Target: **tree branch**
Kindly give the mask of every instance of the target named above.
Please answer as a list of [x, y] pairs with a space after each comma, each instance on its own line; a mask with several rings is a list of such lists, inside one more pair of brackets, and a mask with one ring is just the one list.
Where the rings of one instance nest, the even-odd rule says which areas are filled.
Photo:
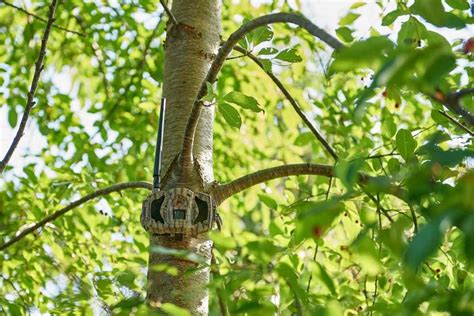
[[438, 109], [438, 113], [439, 113], [444, 116], [450, 121], [457, 126], [466, 132], [471, 136], [474, 136], [474, 132], [473, 132], [468, 128], [464, 125], [452, 117], [447, 113], [445, 111], [439, 110]]
[[295, 24], [303, 28], [326, 43], [330, 46], [336, 49], [343, 47], [343, 44], [326, 32], [318, 27], [306, 18], [302, 16], [290, 13], [276, 13], [260, 17], [248, 22], [241, 26], [238, 30], [231, 34], [227, 41], [221, 47], [210, 68], [206, 77], [202, 83], [200, 89], [192, 106], [191, 112], [186, 127], [181, 154], [184, 165], [192, 165], [193, 161], [192, 156], [192, 152], [195, 132], [202, 108], [201, 98], [207, 94], [207, 82], [212, 83], [216, 80], [217, 75], [226, 59], [236, 44], [248, 33], [259, 27], [275, 23], [290, 23]]
[[34, 232], [39, 228], [44, 226], [48, 223], [53, 221], [66, 213], [71, 210], [97, 197], [107, 195], [113, 192], [117, 192], [122, 190], [135, 188], [152, 189], [152, 184], [145, 182], [138, 181], [134, 182], [121, 183], [113, 185], [103, 189], [100, 189], [81, 198], [73, 202], [67, 206], [47, 216], [32, 226], [20, 232], [14, 237], [4, 244], [0, 245], [0, 250], [3, 250], [24, 238], [26, 236]]
[[474, 126], [474, 115], [465, 109], [460, 103], [461, 99], [466, 96], [474, 93], [474, 88], [465, 88], [467, 89], [462, 89], [456, 92], [452, 92], [445, 95], [440, 92], [433, 95], [429, 95], [431, 99], [441, 103], [447, 108], [453, 112], [465, 119], [469, 126]]
[[278, 178], [297, 175], [318, 175], [328, 177], [334, 177], [334, 167], [329, 165], [305, 163], [307, 164], [290, 164], [261, 170], [244, 176], [225, 184], [219, 185], [215, 187], [211, 190], [217, 206], [225, 200], [233, 195], [238, 193], [255, 185], [261, 183]]
[[[2, 0], [0, 0], [0, 2], [23, 13], [36, 19], [46, 24], [48, 23], [48, 21], [41, 17], [24, 9], [6, 1]], [[75, 34], [83, 37], [87, 36], [85, 34], [59, 26], [55, 24], [52, 24], [52, 27], [62, 31]]]
[[[316, 175], [328, 177], [336, 177], [334, 166], [321, 164], [303, 163], [305, 164], [291, 164], [265, 169], [246, 175], [224, 184], [214, 186], [210, 191], [215, 201], [216, 205], [220, 204], [228, 198], [240, 192], [253, 186], [267, 181], [289, 176], [304, 175]], [[392, 184], [382, 188], [380, 188], [380, 192], [390, 194], [408, 203], [405, 197], [406, 195], [404, 190], [395, 185]], [[362, 185], [368, 184], [373, 177], [360, 173], [357, 182]]]
[[164, 0], [160, 0], [161, 5], [163, 6], [164, 10], [174, 25], [178, 25], [178, 21], [177, 20], [171, 11], [168, 7]]
[[314, 125], [311, 122], [302, 110], [298, 105], [296, 101], [282, 83], [271, 71], [267, 71], [263, 65], [257, 57], [238, 45], [236, 45], [233, 49], [248, 57], [260, 67], [270, 78], [278, 87], [290, 103], [302, 120], [308, 127], [315, 136], [321, 143], [326, 150], [334, 159], [336, 161], [338, 160], [338, 156], [335, 151]]
[[30, 89], [28, 93], [27, 100], [24, 113], [21, 120], [19, 128], [4, 158], [0, 163], [0, 175], [4, 170], [12, 156], [20, 140], [23, 135], [30, 112], [35, 103], [33, 99], [39, 82], [41, 72], [44, 68], [44, 64], [43, 64], [46, 53], [47, 44], [52, 26], [55, 19], [54, 16], [57, 8], [58, 0], [52, 0], [52, 1], [49, 7], [49, 14], [46, 28], [42, 39], [39, 53], [38, 58], [35, 64], [35, 69]]

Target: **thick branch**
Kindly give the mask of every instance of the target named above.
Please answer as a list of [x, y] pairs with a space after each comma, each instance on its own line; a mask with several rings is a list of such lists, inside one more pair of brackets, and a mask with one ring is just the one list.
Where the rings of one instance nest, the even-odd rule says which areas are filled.
[[[2, 0], [0, 0], [0, 2], [19, 11], [40, 21], [46, 24], [49, 22], [45, 19], [39, 16], [24, 9], [6, 1]], [[59, 26], [55, 24], [52, 24], [52, 27], [62, 31], [75, 34], [83, 37], [87, 36], [85, 34]]]
[[302, 110], [298, 105], [296, 101], [283, 84], [271, 71], [267, 71], [263, 65], [258, 58], [240, 46], [236, 45], [233, 49], [247, 56], [259, 66], [271, 79], [278, 87], [288, 100], [294, 109], [303, 121], [320, 142], [330, 155], [337, 161], [338, 157], [335, 151], [314, 125], [311, 122]]
[[53, 0], [49, 7], [49, 14], [46, 28], [42, 39], [39, 53], [38, 58], [35, 64], [35, 69], [30, 89], [28, 93], [27, 100], [24, 113], [21, 120], [19, 128], [4, 158], [0, 163], [0, 174], [2, 173], [12, 156], [20, 140], [23, 135], [30, 112], [35, 103], [33, 99], [37, 88], [41, 73], [44, 68], [44, 64], [43, 64], [46, 53], [47, 44], [52, 26], [55, 19], [54, 16], [57, 8], [58, 0]]
[[343, 47], [343, 44], [326, 32], [318, 27], [303, 16], [290, 13], [276, 13], [257, 18], [242, 25], [238, 30], [231, 34], [228, 40], [221, 47], [211, 66], [207, 75], [203, 82], [192, 107], [191, 113], [188, 119], [182, 146], [181, 156], [183, 160], [183, 164], [192, 164], [192, 152], [195, 132], [202, 108], [202, 103], [200, 99], [207, 94], [207, 82], [212, 83], [214, 82], [224, 62], [234, 47], [245, 35], [259, 27], [275, 23], [290, 23], [295, 24], [303, 28], [326, 43], [330, 46], [336, 49]]
[[[226, 199], [240, 192], [253, 186], [267, 181], [289, 176], [304, 175], [316, 175], [328, 177], [336, 177], [334, 166], [321, 164], [305, 163], [307, 164], [290, 164], [261, 170], [244, 176], [225, 184], [218, 185], [211, 189], [211, 193], [215, 200], [217, 205], [221, 204]], [[380, 192], [391, 194], [406, 202], [405, 193], [402, 189], [395, 185], [391, 185], [380, 189]], [[359, 174], [358, 183], [362, 185], [366, 184], [372, 179], [370, 176], [363, 174]]]
[[89, 201], [101, 196], [107, 195], [113, 192], [117, 192], [122, 190], [135, 188], [152, 189], [152, 184], [145, 182], [136, 181], [138, 182], [131, 182], [116, 184], [106, 188], [100, 189], [81, 198], [73, 202], [67, 206], [47, 216], [32, 226], [18, 233], [17, 235], [7, 242], [1, 245], [0, 246], [0, 250], [3, 250], [24, 238], [26, 236], [34, 232], [39, 228], [44, 226], [48, 223], [53, 221], [71, 210]]
[[466, 121], [469, 126], [474, 126], [474, 114], [471, 113], [462, 106], [460, 102], [462, 98], [468, 95], [474, 94], [474, 88], [465, 88], [467, 89], [462, 89], [456, 92], [452, 92], [445, 95], [438, 93], [434, 95], [429, 95], [432, 99], [437, 101], [444, 105], [448, 109], [462, 117]]

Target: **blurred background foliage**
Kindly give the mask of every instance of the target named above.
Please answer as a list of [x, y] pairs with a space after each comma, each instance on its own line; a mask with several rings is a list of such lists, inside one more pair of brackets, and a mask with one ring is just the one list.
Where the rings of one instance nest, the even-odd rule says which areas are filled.
[[[354, 23], [363, 18], [365, 2], [354, 2], [333, 33], [351, 48], [335, 53], [300, 29], [280, 24], [255, 31], [239, 44], [259, 58], [266, 70], [275, 73], [340, 156], [336, 169], [338, 180], [312, 176], [291, 177], [262, 184], [230, 199], [220, 207], [224, 230], [210, 234], [215, 244], [212, 282], [209, 286], [211, 315], [219, 315], [223, 304], [234, 315], [444, 315], [473, 315], [474, 309], [473, 261], [474, 257], [474, 185], [472, 133], [464, 119], [440, 104], [449, 93], [473, 86], [473, 44], [466, 38], [453, 36], [450, 30], [463, 30], [472, 36], [473, 10], [468, 0], [420, 0], [412, 1], [376, 1], [378, 16], [367, 34], [360, 36]], [[24, 142], [0, 180], [0, 240], [5, 242], [19, 231], [83, 195], [116, 182], [151, 179], [159, 100], [163, 78], [163, 45], [166, 34], [166, 18], [158, 1], [70, 1], [59, 4], [55, 24], [81, 34], [53, 29], [49, 42], [46, 63]], [[139, 224], [140, 205], [147, 192], [130, 190], [105, 196], [67, 214], [1, 253], [0, 311], [7, 314], [147, 314], [144, 298], [149, 238]], [[269, 166], [300, 162], [334, 163], [265, 73], [252, 61], [236, 51], [223, 67], [215, 92], [218, 99], [215, 132], [215, 176], [221, 183]], [[46, 19], [49, 2], [40, 1], [0, 2], [0, 107], [3, 125], [18, 128], [45, 24], [7, 4], [13, 4]], [[274, 11], [305, 12], [300, 1], [223, 1], [223, 39], [245, 21]], [[390, 177], [407, 192], [406, 202], [378, 192]], [[356, 185], [357, 171], [379, 177], [368, 187]], [[474, 112], [473, 94], [459, 100], [465, 109]], [[163, 306], [169, 314], [183, 315], [187, 313], [172, 306]], [[174, 273], [173, 267], [155, 267]]]

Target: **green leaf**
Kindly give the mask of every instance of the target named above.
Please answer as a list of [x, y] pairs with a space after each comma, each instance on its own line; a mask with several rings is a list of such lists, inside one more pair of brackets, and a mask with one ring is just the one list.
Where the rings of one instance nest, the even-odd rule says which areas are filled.
[[358, 1], [360, 2], [355, 2], [355, 3], [351, 5], [350, 9], [353, 10], [363, 6], [367, 4], [367, 3], [363, 1]]
[[161, 303], [160, 309], [167, 313], [167, 315], [174, 316], [191, 316], [191, 314], [185, 309], [177, 306], [171, 303], [163, 303], [162, 305]]
[[18, 116], [15, 108], [13, 107], [11, 107], [8, 112], [8, 120], [9, 124], [13, 129], [16, 125], [18, 120]]
[[397, 131], [397, 127], [394, 121], [392, 114], [385, 108], [382, 113], [382, 127], [381, 125], [382, 134], [389, 139], [393, 137]]
[[277, 203], [272, 197], [267, 194], [263, 193], [262, 193], [258, 195], [260, 200], [261, 201], [267, 206], [272, 209], [276, 210], [278, 208], [278, 204]]
[[418, 268], [420, 264], [437, 250], [441, 243], [444, 233], [449, 226], [449, 222], [447, 216], [440, 216], [437, 218], [430, 221], [422, 227], [409, 244], [404, 257], [404, 262], [410, 269], [415, 270]]
[[298, 214], [296, 226], [295, 239], [297, 242], [301, 241], [305, 238], [313, 237], [314, 238], [320, 238], [332, 225], [335, 220], [341, 213], [344, 209], [344, 204], [338, 199], [331, 199], [331, 200], [319, 202], [309, 202], [294, 206], [298, 209]]
[[214, 102], [216, 98], [216, 94], [214, 90], [214, 88], [212, 84], [208, 82], [206, 82], [207, 89], [207, 93], [206, 94], [201, 100], [202, 101], [210, 103]]
[[332, 279], [324, 268], [320, 263], [316, 263], [318, 268], [316, 272], [318, 277], [328, 289], [331, 293], [332, 295], [336, 295], [336, 289], [334, 283]]
[[248, 37], [248, 41], [254, 45], [252, 46], [256, 46], [261, 43], [266, 41], [270, 41], [273, 37], [273, 32], [270, 26], [266, 25], [258, 28], [251, 32], [250, 33], [247, 37]]
[[354, 38], [352, 35], [352, 30], [345, 26], [344, 26], [342, 27], [341, 27], [336, 30], [336, 34], [337, 34], [339, 38], [346, 42], [351, 42], [355, 39]]
[[386, 15], [384, 17], [382, 20], [382, 25], [384, 26], [388, 26], [394, 23], [397, 18], [401, 16], [407, 14], [401, 10], [395, 10], [390, 12]]
[[276, 48], [272, 47], [265, 47], [260, 50], [259, 51], [257, 55], [261, 56], [270, 55], [274, 55], [278, 53], [278, 50]]
[[240, 128], [242, 123], [242, 121], [241, 117], [239, 113], [235, 108], [230, 105], [226, 103], [220, 103], [218, 108], [220, 113], [222, 114], [226, 122], [232, 127], [236, 128]]
[[471, 215], [466, 215], [464, 219], [462, 220], [461, 229], [463, 230], [464, 236], [464, 252], [466, 256], [466, 258], [472, 262], [474, 262], [474, 251], [472, 251], [472, 248], [474, 244], [474, 214], [469, 214]]
[[260, 112], [264, 110], [259, 106], [259, 105], [258, 101], [254, 98], [250, 96], [248, 96], [240, 92], [234, 91], [233, 91], [224, 96], [223, 99], [224, 100], [228, 102], [232, 103], [246, 109], [252, 110], [254, 112]]
[[215, 247], [220, 250], [229, 250], [234, 249], [238, 246], [234, 238], [227, 236], [225, 236], [221, 233], [217, 231], [210, 231], [210, 236], [213, 241]]
[[423, 17], [427, 21], [432, 24], [439, 27], [446, 27], [458, 29], [465, 27], [465, 23], [462, 19], [455, 15], [451, 13], [445, 11], [441, 0], [416, 0], [414, 4], [410, 8], [412, 12]]
[[339, 21], [339, 25], [344, 26], [352, 24], [356, 20], [360, 17], [360, 14], [358, 14], [350, 12], [351, 13], [349, 13]]
[[380, 37], [372, 37], [366, 40], [354, 43], [352, 46], [342, 49], [335, 54], [335, 59], [331, 66], [332, 71], [352, 71], [355, 69], [368, 67], [377, 70], [385, 61], [388, 55], [392, 54], [394, 49], [394, 43], [386, 37], [382, 36]]
[[446, 0], [446, 3], [453, 8], [461, 10], [468, 10], [470, 7], [469, 1], [467, 0]]
[[417, 146], [417, 142], [416, 141], [408, 130], [402, 129], [400, 129], [397, 134], [396, 137], [396, 144], [398, 151], [403, 158], [404, 158], [406, 162], [408, 160], [412, 157]]
[[347, 190], [351, 191], [358, 180], [359, 174], [358, 172], [363, 165], [363, 160], [359, 159], [354, 161], [344, 161], [342, 160], [337, 163], [335, 170], [336, 175], [342, 182], [347, 189]]
[[126, 271], [123, 273], [119, 274], [118, 278], [117, 276], [117, 281], [121, 284], [131, 289], [132, 289], [136, 286], [134, 284], [135, 278], [135, 274], [130, 271]]
[[275, 56], [275, 58], [280, 60], [288, 62], [293, 63], [301, 62], [302, 60], [301, 56], [299, 56], [296, 48], [292, 48], [288, 49], [285, 49], [279, 52], [277, 56]]

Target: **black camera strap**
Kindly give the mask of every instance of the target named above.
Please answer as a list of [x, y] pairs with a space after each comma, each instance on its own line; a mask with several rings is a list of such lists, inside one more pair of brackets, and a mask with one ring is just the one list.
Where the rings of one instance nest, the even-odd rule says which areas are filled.
[[154, 179], [153, 184], [154, 189], [160, 189], [161, 172], [162, 158], [163, 140], [164, 130], [164, 124], [166, 109], [166, 99], [162, 97], [161, 101], [159, 121], [159, 125], [158, 129], [157, 138], [154, 167], [153, 176]]

